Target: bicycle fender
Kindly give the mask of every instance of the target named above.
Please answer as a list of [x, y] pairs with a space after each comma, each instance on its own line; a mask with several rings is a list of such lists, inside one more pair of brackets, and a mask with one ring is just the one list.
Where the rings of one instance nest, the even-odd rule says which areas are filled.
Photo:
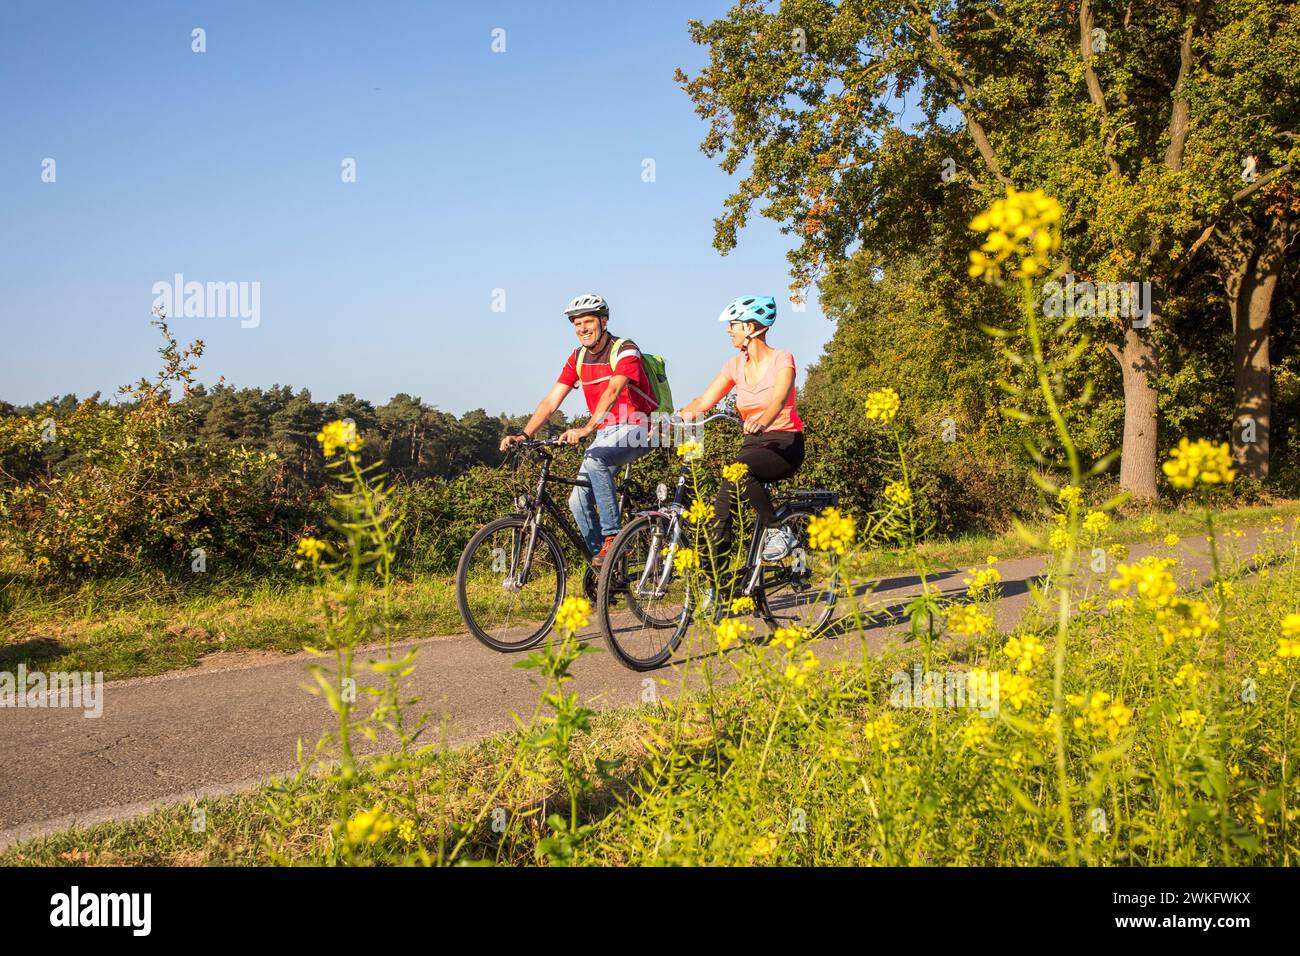
[[672, 511], [661, 509], [653, 509], [651, 510], [645, 510], [636, 512], [635, 517], [658, 517], [666, 520], [672, 518]]

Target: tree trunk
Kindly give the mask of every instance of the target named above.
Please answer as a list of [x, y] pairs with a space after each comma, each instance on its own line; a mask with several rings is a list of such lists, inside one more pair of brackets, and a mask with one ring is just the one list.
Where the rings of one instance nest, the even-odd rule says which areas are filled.
[[1234, 414], [1231, 435], [1233, 458], [1246, 476], [1261, 480], [1268, 476], [1270, 460], [1271, 390], [1271, 303], [1282, 268], [1287, 238], [1286, 224], [1279, 216], [1271, 220], [1265, 237], [1243, 249], [1237, 248], [1226, 265], [1224, 282], [1234, 330]]
[[[1109, 349], [1121, 366], [1124, 401], [1124, 423], [1120, 465], [1120, 487], [1135, 499], [1150, 500], [1157, 496], [1156, 471], [1158, 444], [1157, 394], [1151, 380], [1156, 371], [1157, 357], [1155, 346], [1149, 335], [1130, 326], [1126, 329], [1122, 347], [1111, 345]], [[1158, 322], [1159, 318], [1153, 310], [1149, 318], [1151, 324]]]

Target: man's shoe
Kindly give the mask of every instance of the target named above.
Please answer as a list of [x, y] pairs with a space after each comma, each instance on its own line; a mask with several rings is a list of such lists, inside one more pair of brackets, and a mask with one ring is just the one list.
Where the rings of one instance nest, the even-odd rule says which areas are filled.
[[612, 543], [616, 539], [617, 535], [607, 535], [601, 549], [591, 560], [592, 567], [596, 569], [600, 569]]

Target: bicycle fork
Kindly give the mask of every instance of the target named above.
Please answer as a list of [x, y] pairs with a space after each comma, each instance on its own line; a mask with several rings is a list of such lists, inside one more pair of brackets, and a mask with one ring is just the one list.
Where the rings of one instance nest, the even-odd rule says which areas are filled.
[[[672, 572], [673, 563], [672, 558], [680, 541], [680, 523], [675, 520], [670, 524], [669, 544], [663, 549], [667, 551], [667, 560], [663, 560], [661, 549], [665, 536], [663, 531], [656, 527], [652, 532], [646, 563], [636, 584], [635, 590], [638, 597], [661, 597], [665, 594]], [[653, 580], [653, 591], [647, 595], [647, 589]]]
[[[531, 568], [531, 561], [537, 528], [537, 516], [535, 514], [526, 521], [525, 528], [515, 532], [513, 551], [510, 570], [503, 582], [503, 586], [507, 591], [516, 592], [521, 590], [526, 586]], [[526, 530], [527, 536], [527, 543], [521, 555], [518, 542]]]

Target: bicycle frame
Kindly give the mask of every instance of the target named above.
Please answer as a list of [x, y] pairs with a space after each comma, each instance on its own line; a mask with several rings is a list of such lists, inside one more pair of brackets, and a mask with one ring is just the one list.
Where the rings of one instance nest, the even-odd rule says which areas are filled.
[[[650, 550], [645, 566], [635, 585], [637, 595], [646, 595], [645, 588], [655, 575], [654, 593], [662, 594], [668, 585], [673, 569], [673, 557], [681, 543], [690, 464], [683, 460], [675, 487], [673, 498], [667, 505], [638, 512], [638, 516], [658, 517], [668, 522], [664, 533], [656, 529], [652, 534]], [[784, 567], [764, 582], [764, 564], [760, 559], [763, 536], [756, 522], [748, 546], [742, 573], [746, 579], [740, 594], [750, 596], [756, 587], [763, 591], [782, 584], [791, 576]], [[804, 499], [823, 508], [838, 505], [838, 493], [820, 490], [795, 490], [773, 509], [778, 523], [792, 510], [792, 506]], [[734, 416], [719, 414], [701, 420], [700, 425], [720, 418], [735, 422]], [[661, 558], [660, 547], [666, 548], [667, 554], [661, 569], [655, 569]], [[764, 488], [771, 492], [773, 484], [763, 483]], [[667, 545], [661, 544], [666, 535]]]
[[[591, 488], [591, 481], [550, 475], [553, 456], [544, 446], [553, 442], [533, 444], [528, 446], [542, 456], [542, 465], [531, 497], [524, 496], [518, 511], [524, 519], [528, 537], [522, 556], [523, 567], [517, 565], [521, 555], [515, 554], [506, 582], [517, 587], [523, 587], [528, 580], [536, 535], [543, 514], [547, 514], [579, 552], [589, 560], [594, 556], [586, 541], [579, 533], [571, 516], [559, 507], [548, 491], [548, 482], [576, 487]], [[620, 514], [624, 514], [629, 503], [631, 462], [623, 467], [618, 489]], [[568, 569], [564, 566], [563, 571], [566, 577]]]

